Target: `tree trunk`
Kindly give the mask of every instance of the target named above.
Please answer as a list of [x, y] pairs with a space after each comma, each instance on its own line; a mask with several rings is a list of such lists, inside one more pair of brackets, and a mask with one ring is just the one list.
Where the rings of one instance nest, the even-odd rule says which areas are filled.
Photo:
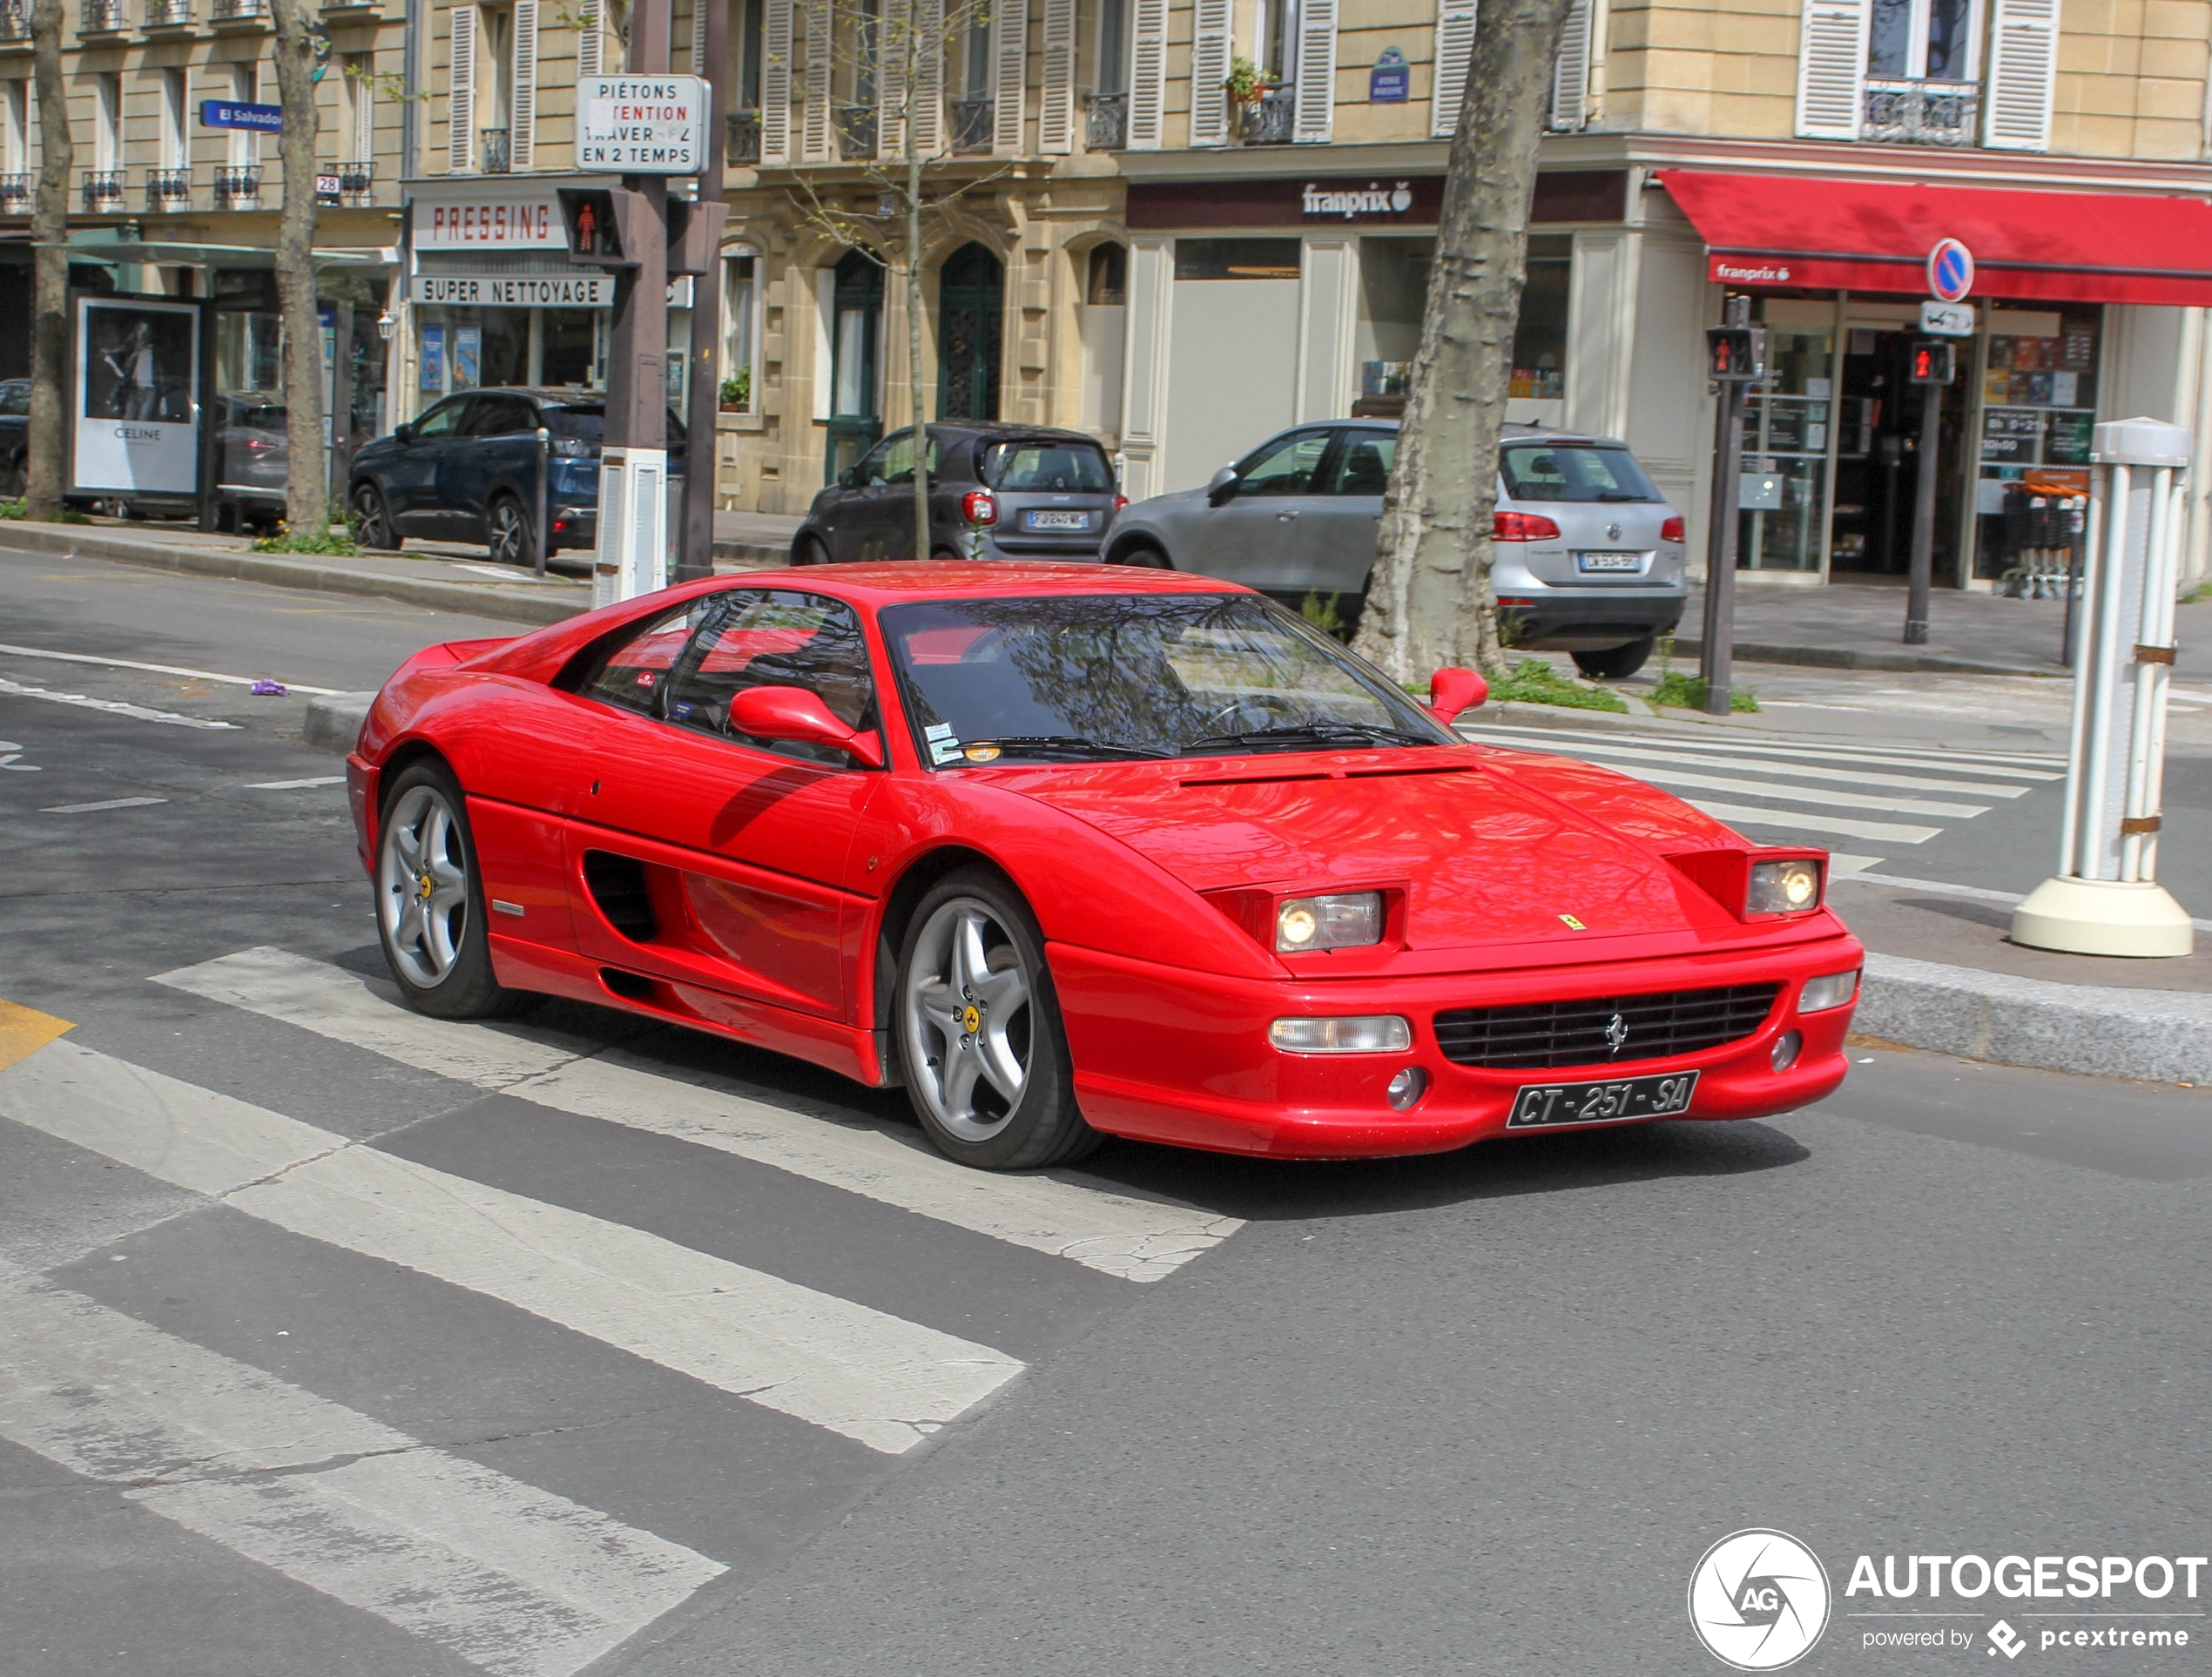
[[915, 560], [927, 560], [931, 554], [930, 487], [923, 378], [921, 165], [914, 144], [913, 91], [910, 84], [907, 100], [906, 205], [907, 360], [915, 436], [913, 508]]
[[1420, 682], [1439, 665], [1472, 663], [1495, 676], [1504, 665], [1491, 572], [1497, 459], [1526, 264], [1527, 223], [1535, 180], [1537, 151], [1568, 0], [1486, 0], [1480, 12], [1464, 105], [1453, 145], [1419, 351], [1383, 513], [1378, 555], [1355, 648], [1400, 683]]
[[313, 255], [319, 124], [313, 77], [314, 50], [307, 0], [274, 0], [275, 63], [283, 119], [280, 137], [283, 199], [275, 256], [280, 307], [285, 335], [284, 374], [289, 468], [287, 504], [287, 524], [294, 536], [321, 537], [327, 529], [327, 483], [322, 399], [323, 360]]
[[64, 0], [36, 0], [31, 11], [38, 128], [43, 154], [33, 205], [34, 281], [30, 401], [27, 443], [26, 515], [34, 519], [52, 519], [61, 509], [64, 487], [69, 330], [67, 226], [67, 194], [74, 158], [62, 63]]

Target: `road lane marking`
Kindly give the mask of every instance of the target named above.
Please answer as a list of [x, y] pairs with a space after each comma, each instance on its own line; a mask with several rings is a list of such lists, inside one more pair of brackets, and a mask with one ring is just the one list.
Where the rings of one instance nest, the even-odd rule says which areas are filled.
[[119, 798], [55, 806], [44, 806], [39, 812], [77, 814], [164, 805], [170, 801], [165, 798], [147, 797], [130, 797]]
[[118, 701], [94, 698], [82, 694], [70, 694], [22, 684], [0, 676], [0, 696], [29, 697], [147, 721], [211, 731], [233, 730], [236, 724], [225, 721], [185, 716]]
[[1971, 818], [1988, 812], [1988, 805], [1965, 805], [1896, 796], [1855, 794], [1788, 784], [1780, 780], [1760, 782], [1664, 768], [1638, 767], [1636, 777], [1652, 783], [1771, 798], [1783, 802], [1829, 807]]
[[587, 1054], [594, 1044], [523, 1035], [428, 1018], [408, 1010], [356, 975], [279, 949], [256, 948], [162, 975], [157, 981], [365, 1048], [416, 1068], [572, 1114], [704, 1145], [992, 1238], [1066, 1258], [1132, 1282], [1157, 1281], [1237, 1232], [1243, 1221], [1043, 1177], [980, 1173], [876, 1129], [849, 1127], [769, 1105], [706, 1074], [674, 1073], [628, 1049]]
[[1871, 821], [1781, 809], [1760, 809], [1691, 798], [1684, 800], [1714, 818], [1733, 825], [1768, 825], [1826, 833], [1838, 833], [1866, 839], [1917, 845], [1940, 835], [1942, 828]]
[[1973, 796], [2017, 798], [2035, 789], [2028, 785], [2007, 785], [1885, 773], [1867, 769], [1835, 769], [1791, 761], [1770, 763], [1759, 759], [1642, 747], [1585, 744], [1576, 746], [1579, 754], [1589, 758], [1612, 758], [1736, 771], [1767, 767], [1791, 778], [1918, 790], [1940, 791]]
[[245, 789], [253, 790], [291, 790], [316, 788], [345, 784], [346, 777], [342, 775], [314, 777], [260, 783], [247, 783]]
[[0, 999], [0, 1071], [17, 1062], [75, 1027], [71, 1022]]
[[569, 1677], [682, 1601], [726, 1568], [694, 1551], [421, 1442], [376, 1420], [41, 1280], [0, 1286], [0, 1433], [75, 1473], [123, 1488], [123, 1498], [306, 1586], [434, 1642], [498, 1677]]
[[[149, 663], [0, 643], [0, 654], [150, 672], [251, 687], [257, 680], [281, 678], [246, 677]], [[321, 696], [342, 690], [311, 686], [287, 681], [284, 684], [292, 693]]]
[[486, 1296], [889, 1455], [907, 1451], [1021, 1372], [1023, 1364], [993, 1349], [685, 1247], [642, 1230], [451, 1175], [65, 1041], [56, 1041], [0, 1074], [0, 1115], [313, 1240], [399, 1265]]
[[[1554, 754], [1581, 748], [1581, 742], [1614, 745], [1624, 741], [1638, 744], [1789, 759], [1878, 764], [1900, 769], [1959, 765], [1979, 774], [2044, 781], [2065, 779], [2064, 757], [2041, 753], [2002, 753], [1897, 746], [1875, 749], [1813, 743], [1799, 745], [1736, 738], [1708, 737], [1688, 738], [1647, 731], [1605, 732], [1586, 729], [1521, 726], [1506, 724], [1467, 723], [1460, 724], [1463, 732], [1499, 737], [1499, 744], [1554, 742]], [[1561, 740], [1577, 743], [1572, 749], [1557, 745]]]

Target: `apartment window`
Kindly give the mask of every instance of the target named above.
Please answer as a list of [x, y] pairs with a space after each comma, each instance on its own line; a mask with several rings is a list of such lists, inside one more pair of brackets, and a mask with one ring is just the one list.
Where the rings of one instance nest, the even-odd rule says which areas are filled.
[[341, 90], [345, 128], [341, 138], [341, 161], [365, 161], [373, 158], [374, 149], [374, 90], [372, 54], [347, 54], [343, 60], [343, 78]]
[[496, 131], [507, 131], [511, 124], [513, 102], [512, 26], [511, 14], [503, 10], [483, 11], [479, 36], [481, 61], [487, 74], [483, 103], [478, 106], [483, 127]]
[[122, 155], [122, 98], [120, 73], [105, 72], [94, 76], [96, 120], [94, 137], [94, 168], [107, 172], [120, 168]]
[[738, 412], [759, 412], [758, 349], [759, 340], [759, 260], [752, 254], [728, 256], [725, 260], [723, 370], [725, 391], [732, 383], [736, 384], [735, 401]]
[[992, 96], [992, 45], [991, 8], [985, 4], [971, 9], [969, 24], [964, 33], [964, 55], [962, 98], [968, 102], [989, 101]]
[[1952, 81], [1973, 80], [1978, 17], [1973, 0], [1873, 0], [1870, 21], [1867, 72], [1871, 78]]
[[1299, 0], [1258, 0], [1255, 37], [1260, 46], [1259, 66], [1267, 78], [1287, 87], [1296, 84]]
[[172, 169], [185, 167], [189, 165], [187, 71], [180, 67], [164, 70], [161, 75], [162, 98], [160, 145], [162, 167]]
[[27, 82], [18, 79], [0, 83], [0, 172], [17, 174], [28, 173], [31, 168], [27, 118]]
[[763, 0], [744, 0], [740, 14], [738, 50], [738, 109], [757, 111], [760, 106], [763, 53]]
[[1103, 97], [1127, 92], [1129, 83], [1128, 50], [1130, 28], [1127, 0], [1099, 0], [1095, 92]]
[[2060, 20], [2058, 0], [1807, 0], [1802, 22], [1796, 131], [1806, 138], [1945, 146], [2042, 151], [2050, 146]]
[[[227, 144], [227, 161], [233, 168], [250, 168], [259, 161], [259, 138], [253, 131], [242, 129], [229, 130]], [[257, 91], [257, 67], [247, 64], [230, 65], [228, 97], [233, 103], [248, 104], [255, 102]]]

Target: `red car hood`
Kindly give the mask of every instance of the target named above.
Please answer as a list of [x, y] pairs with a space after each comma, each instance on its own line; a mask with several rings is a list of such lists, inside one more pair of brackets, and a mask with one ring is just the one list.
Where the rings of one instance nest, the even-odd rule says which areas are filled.
[[1545, 943], [1687, 932], [1731, 940], [1769, 933], [1746, 926], [1662, 859], [1667, 852], [1743, 847], [1745, 840], [1671, 796], [1610, 771], [1562, 759], [1470, 747], [1433, 751], [1314, 754], [993, 771], [993, 779], [1111, 834], [1198, 892], [1256, 886], [1299, 890], [1399, 885], [1407, 892], [1405, 944], [1407, 952], [1536, 940]]

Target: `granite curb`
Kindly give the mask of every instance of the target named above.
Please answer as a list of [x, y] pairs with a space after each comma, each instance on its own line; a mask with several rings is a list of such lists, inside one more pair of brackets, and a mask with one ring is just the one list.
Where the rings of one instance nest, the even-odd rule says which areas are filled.
[[313, 697], [307, 702], [303, 728], [304, 742], [310, 746], [343, 754], [352, 752], [368, 713], [377, 695], [373, 691], [335, 692]]

